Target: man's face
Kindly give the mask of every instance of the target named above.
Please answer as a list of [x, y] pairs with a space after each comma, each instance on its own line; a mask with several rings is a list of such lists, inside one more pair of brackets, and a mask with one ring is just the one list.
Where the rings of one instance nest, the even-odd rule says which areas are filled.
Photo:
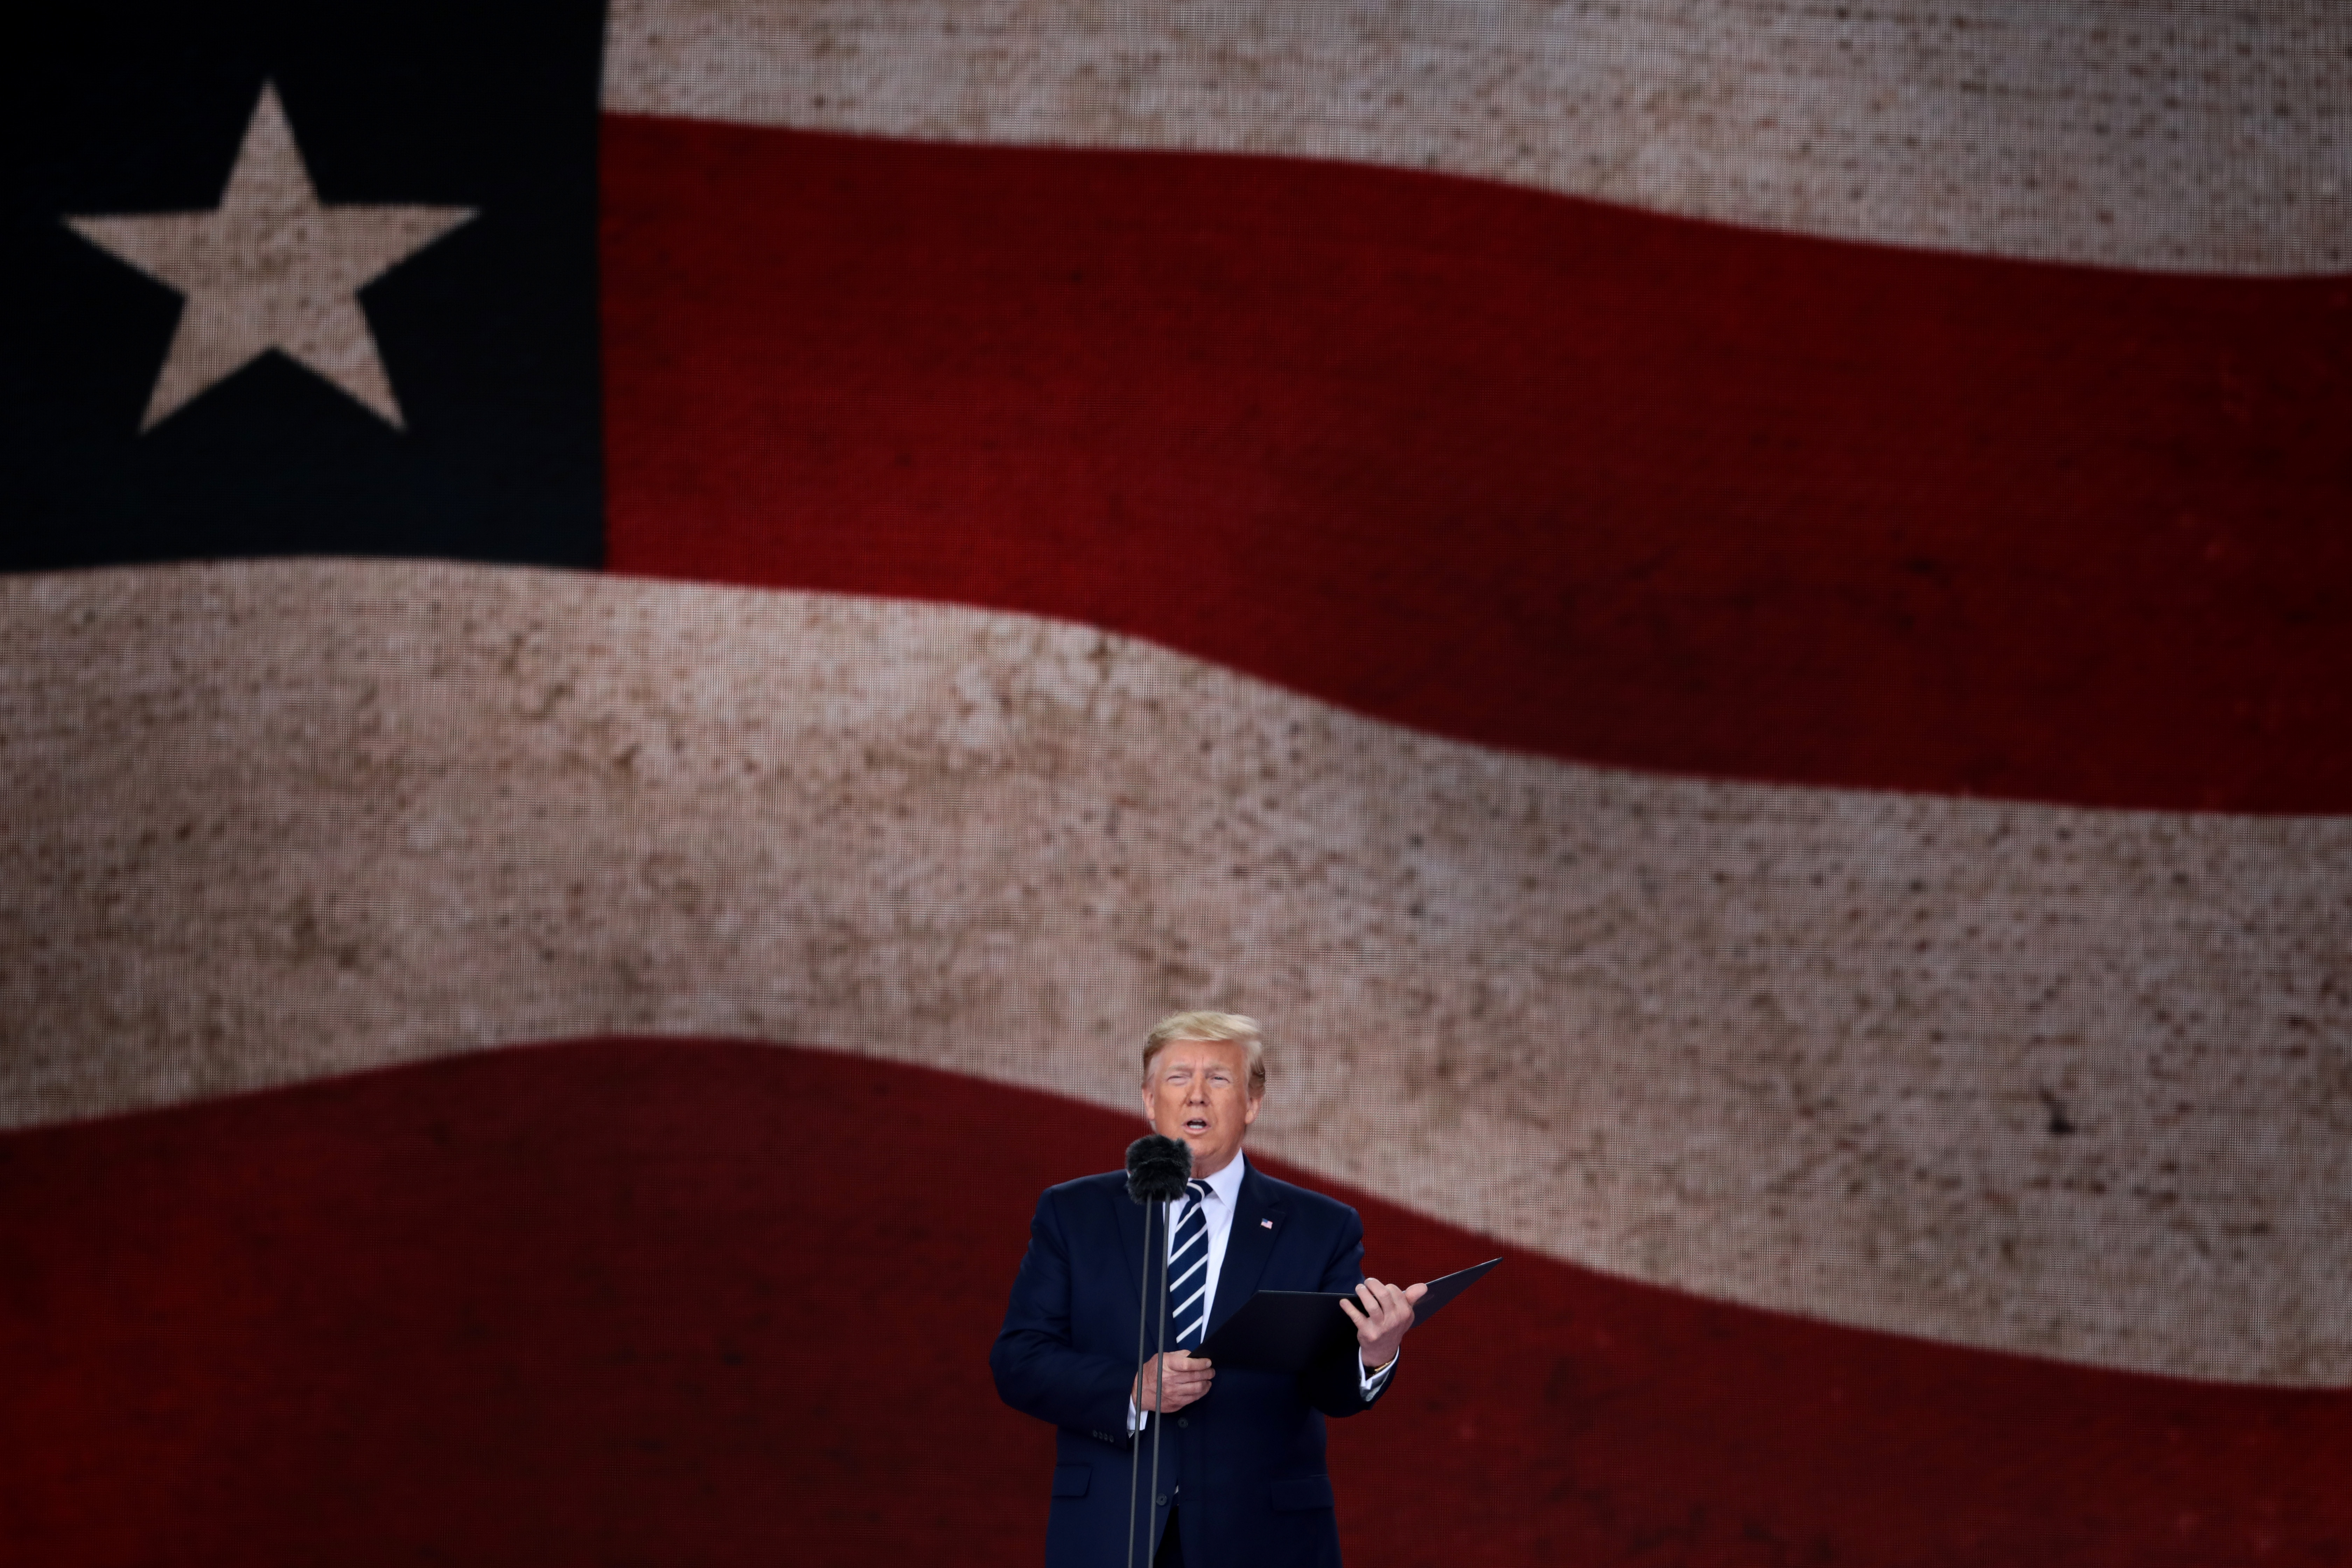
[[1168, 1043], [1155, 1057], [1141, 1093], [1147, 1116], [1156, 1132], [1183, 1141], [1192, 1151], [1194, 1176], [1207, 1176], [1223, 1169], [1241, 1148], [1246, 1130], [1256, 1118], [1262, 1101], [1247, 1093], [1247, 1058], [1245, 1047], [1235, 1041], [1175, 1041]]

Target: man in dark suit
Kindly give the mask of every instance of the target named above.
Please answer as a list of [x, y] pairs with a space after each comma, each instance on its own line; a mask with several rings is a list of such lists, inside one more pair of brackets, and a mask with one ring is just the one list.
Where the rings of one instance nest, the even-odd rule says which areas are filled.
[[1297, 1376], [1216, 1367], [1183, 1348], [1135, 1363], [1147, 1218], [1118, 1171], [1063, 1184], [1044, 1193], [991, 1365], [1004, 1402], [1059, 1427], [1047, 1542], [1047, 1568], [1115, 1568], [1129, 1560], [1125, 1534], [1133, 1456], [1148, 1451], [1153, 1420], [1161, 1423], [1159, 1485], [1141, 1500], [1132, 1561], [1167, 1568], [1192, 1556], [1197, 1568], [1287, 1568], [1339, 1563], [1333, 1492], [1326, 1468], [1324, 1419], [1367, 1410], [1386, 1391], [1423, 1285], [1401, 1288], [1362, 1276], [1362, 1224], [1352, 1207], [1255, 1171], [1242, 1155], [1242, 1142], [1261, 1109], [1265, 1077], [1258, 1026], [1234, 1014], [1180, 1013], [1154, 1028], [1144, 1048], [1143, 1109], [1155, 1130], [1191, 1146], [1194, 1183], [1151, 1232], [1170, 1251], [1170, 1344], [1196, 1347], [1259, 1289], [1354, 1292], [1355, 1351]]

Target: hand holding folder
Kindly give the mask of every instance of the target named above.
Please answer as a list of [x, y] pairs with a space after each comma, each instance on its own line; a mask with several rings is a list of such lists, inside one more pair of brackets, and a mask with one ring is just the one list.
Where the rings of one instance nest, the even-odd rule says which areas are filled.
[[[1339, 1305], [1353, 1297], [1337, 1293], [1260, 1289], [1208, 1339], [1195, 1354], [1217, 1366], [1297, 1374], [1326, 1357], [1340, 1353], [1357, 1339], [1352, 1323]], [[1498, 1258], [1428, 1282], [1427, 1293], [1414, 1305], [1414, 1326], [1422, 1324], [1499, 1263]]]

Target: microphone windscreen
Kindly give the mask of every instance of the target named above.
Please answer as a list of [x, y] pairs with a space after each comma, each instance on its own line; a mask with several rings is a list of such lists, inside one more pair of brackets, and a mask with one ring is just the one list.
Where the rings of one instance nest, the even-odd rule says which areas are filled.
[[1127, 1152], [1127, 1185], [1129, 1197], [1139, 1204], [1172, 1201], [1185, 1195], [1192, 1168], [1192, 1154], [1189, 1146], [1181, 1141], [1155, 1133], [1135, 1140]]

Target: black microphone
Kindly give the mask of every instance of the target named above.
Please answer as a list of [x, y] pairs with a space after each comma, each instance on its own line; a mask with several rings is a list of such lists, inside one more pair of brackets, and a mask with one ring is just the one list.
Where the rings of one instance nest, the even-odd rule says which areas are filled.
[[[1129, 1197], [1146, 1209], [1142, 1277], [1139, 1282], [1139, 1331], [1136, 1364], [1139, 1372], [1143, 1360], [1151, 1295], [1150, 1288], [1154, 1216], [1165, 1215], [1164, 1205], [1186, 1196], [1192, 1162], [1191, 1147], [1179, 1140], [1155, 1133], [1135, 1140], [1127, 1152], [1127, 1187]], [[1127, 1522], [1128, 1568], [1134, 1568], [1137, 1536], [1137, 1502], [1142, 1444], [1135, 1440], [1130, 1449], [1130, 1499]], [[1167, 1313], [1168, 1241], [1163, 1222], [1159, 1253], [1161, 1279], [1159, 1380], [1155, 1403], [1162, 1403]], [[1162, 1419], [1155, 1411], [1152, 1422], [1151, 1489], [1157, 1511], [1156, 1491]]]
[[1139, 1138], [1129, 1146], [1126, 1158], [1127, 1185], [1129, 1197], [1138, 1204], [1175, 1201], [1185, 1196], [1192, 1163], [1191, 1148], [1180, 1140], [1155, 1133]]

